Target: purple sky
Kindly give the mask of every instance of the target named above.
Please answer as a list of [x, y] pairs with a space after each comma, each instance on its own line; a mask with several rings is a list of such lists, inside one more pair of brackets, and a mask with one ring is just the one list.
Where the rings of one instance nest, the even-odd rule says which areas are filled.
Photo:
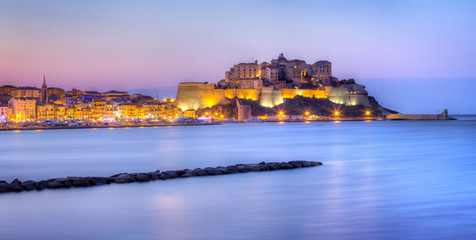
[[300, 58], [310, 63], [322, 59], [333, 61], [333, 73], [337, 78], [375, 79], [386, 79], [413, 78], [452, 79], [452, 84], [458, 84], [459, 79], [476, 78], [476, 1], [301, 1], [51, 1], [40, 1], [0, 1], [0, 84], [41, 86], [42, 75], [46, 73], [48, 85], [70, 89], [74, 86], [79, 89], [118, 90], [172, 87], [183, 81], [201, 81], [216, 82], [224, 77], [224, 72], [237, 62], [268, 61], [283, 52], [288, 59]]

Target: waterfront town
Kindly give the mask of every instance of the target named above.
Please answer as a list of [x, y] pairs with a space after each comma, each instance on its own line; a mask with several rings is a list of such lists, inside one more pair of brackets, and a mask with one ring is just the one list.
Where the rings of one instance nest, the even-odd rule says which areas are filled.
[[[84, 91], [74, 88], [69, 91], [55, 87], [48, 87], [46, 76], [43, 76], [41, 88], [26, 86], [17, 86], [5, 85], [0, 87], [0, 125], [3, 129], [27, 127], [59, 127], [130, 126], [224, 122], [291, 121], [295, 121], [348, 119], [352, 120], [373, 119], [396, 119], [404, 116], [379, 105], [375, 98], [369, 96], [364, 86], [356, 83], [354, 79], [340, 80], [332, 75], [332, 62], [323, 60], [310, 64], [298, 59], [287, 60], [282, 53], [277, 58], [267, 62], [238, 63], [225, 73], [225, 78], [216, 83], [207, 83], [187, 82], [179, 84], [176, 99], [160, 99], [145, 95], [112, 90], [106, 92]], [[438, 119], [447, 118], [447, 110], [439, 115], [417, 116], [421, 119]]]

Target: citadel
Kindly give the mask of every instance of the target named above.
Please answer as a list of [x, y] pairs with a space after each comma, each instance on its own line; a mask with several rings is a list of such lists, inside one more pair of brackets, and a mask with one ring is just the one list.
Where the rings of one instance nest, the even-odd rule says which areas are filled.
[[332, 76], [332, 63], [325, 60], [321, 60], [309, 65], [303, 60], [296, 59], [292, 60], [287, 60], [282, 52], [277, 59], [273, 59], [270, 63], [266, 62], [240, 63], [233, 66], [230, 70], [225, 72], [225, 78], [216, 83], [210, 83], [185, 82], [179, 84], [176, 100], [177, 107], [184, 111], [189, 110], [196, 110], [213, 106], [219, 104], [225, 104], [235, 97], [239, 99], [250, 99], [255, 101], [259, 101], [260, 105], [266, 107], [273, 107], [284, 102], [284, 100], [300, 96], [312, 98], [320, 98], [327, 99], [335, 103], [353, 106], [355, 105], [370, 106], [368, 94], [363, 85], [356, 84], [353, 79], [340, 81], [335, 77]]

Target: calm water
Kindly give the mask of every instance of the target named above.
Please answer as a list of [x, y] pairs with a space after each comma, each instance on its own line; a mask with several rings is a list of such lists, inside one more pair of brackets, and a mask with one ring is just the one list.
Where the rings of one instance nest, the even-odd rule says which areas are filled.
[[0, 239], [474, 239], [476, 233], [476, 116], [466, 116], [457, 121], [406, 121], [250, 124], [235, 124], [219, 126], [150, 128], [61, 130], [39, 131], [0, 132], [0, 179], [11, 180], [17, 177], [22, 180], [72, 176], [106, 176], [121, 172], [133, 172], [202, 167], [266, 161], [286, 161], [299, 159], [323, 161], [324, 165], [320, 167], [282, 171], [215, 176], [75, 189], [35, 191], [0, 195]]

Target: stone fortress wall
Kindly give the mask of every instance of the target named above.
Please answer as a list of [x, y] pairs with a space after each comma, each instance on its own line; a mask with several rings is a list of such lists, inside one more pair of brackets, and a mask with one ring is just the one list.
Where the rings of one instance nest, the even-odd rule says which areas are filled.
[[260, 105], [267, 107], [272, 107], [283, 103], [285, 98], [293, 98], [298, 95], [313, 98], [326, 98], [335, 103], [347, 105], [357, 105], [370, 106], [367, 94], [358, 94], [350, 92], [344, 88], [326, 87], [326, 90], [296, 89], [275, 89], [271, 87], [264, 87], [261, 89], [224, 89], [216, 88], [216, 84], [201, 83], [193, 82], [187, 82], [185, 83], [180, 83], [178, 88], [176, 100], [177, 107], [183, 110], [195, 110], [203, 108], [211, 107], [218, 104], [225, 104], [229, 103], [229, 99], [236, 97], [242, 99], [260, 100]]

